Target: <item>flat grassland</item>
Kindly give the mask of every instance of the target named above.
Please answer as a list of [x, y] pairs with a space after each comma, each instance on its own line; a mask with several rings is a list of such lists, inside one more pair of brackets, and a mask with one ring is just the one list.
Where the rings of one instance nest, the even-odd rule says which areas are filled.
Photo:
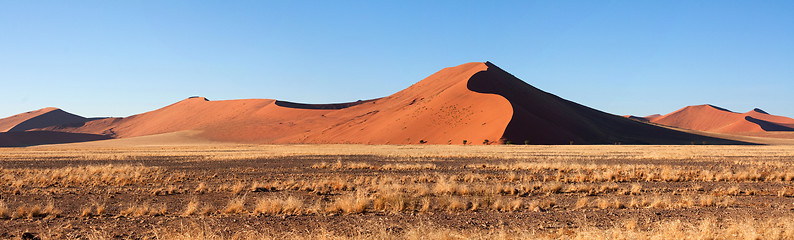
[[133, 147], [41, 147], [0, 149], [0, 239], [85, 239], [526, 239], [674, 239], [689, 238], [794, 239], [794, 146], [475, 146], [285, 145], [212, 145], [206, 146]]

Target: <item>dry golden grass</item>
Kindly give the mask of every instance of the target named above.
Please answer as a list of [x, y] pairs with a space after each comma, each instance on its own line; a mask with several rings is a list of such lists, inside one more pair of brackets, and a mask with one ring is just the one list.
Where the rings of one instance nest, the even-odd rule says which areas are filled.
[[[621, 159], [677, 160], [696, 161], [720, 158], [766, 156], [768, 161], [793, 157], [793, 146], [640, 146], [622, 145], [618, 146], [604, 145], [588, 146], [584, 145], [545, 147], [547, 146], [517, 146], [513, 145], [493, 146], [417, 145], [404, 147], [384, 145], [314, 145], [231, 145], [219, 147], [225, 150], [202, 155], [198, 160], [259, 159], [286, 156], [315, 155], [369, 155], [398, 158], [478, 158], [483, 159], [502, 158], [535, 160], [539, 159], [554, 160], [582, 160]], [[207, 146], [159, 147], [137, 147], [120, 154], [112, 151], [119, 148], [79, 148], [54, 146], [33, 148], [29, 150], [11, 149], [0, 150], [0, 154], [6, 155], [15, 160], [56, 157], [66, 160], [136, 160], [155, 157], [167, 157], [177, 159], [196, 159], [196, 150], [205, 150]]]
[[425, 164], [420, 164], [416, 163], [418, 164], [386, 164], [380, 167], [379, 169], [386, 170], [428, 170], [435, 169], [438, 167], [434, 164], [427, 163]]
[[127, 208], [120, 211], [120, 216], [131, 217], [145, 217], [162, 216], [167, 214], [167, 207], [164, 205], [153, 206], [148, 203], [139, 203], [137, 204], [132, 204]]
[[394, 213], [399, 212], [406, 211], [412, 208], [415, 203], [418, 199], [410, 196], [402, 191], [397, 187], [392, 186], [391, 190], [385, 190], [380, 191], [373, 197], [372, 204], [372, 209], [375, 211], [390, 212]]
[[237, 182], [235, 185], [231, 186], [230, 191], [231, 192], [236, 195], [242, 194], [243, 192], [246, 188], [246, 184], [242, 182]]
[[211, 205], [207, 204], [202, 204], [196, 199], [192, 199], [186, 204], [185, 208], [182, 213], [181, 216], [186, 217], [197, 215], [198, 216], [208, 216], [213, 213], [213, 209]]
[[222, 213], [227, 214], [236, 214], [247, 213], [246, 209], [245, 208], [245, 196], [241, 197], [238, 197], [231, 199], [228, 203], [221, 211]]
[[497, 211], [504, 212], [510, 212], [517, 211], [522, 208], [523, 204], [523, 201], [519, 199], [507, 200], [505, 200], [501, 198], [497, 198], [494, 202], [492, 206], [492, 209]]
[[0, 186], [9, 189], [19, 189], [23, 187], [73, 187], [96, 186], [127, 186], [137, 184], [164, 183], [169, 183], [180, 179], [181, 177], [168, 174], [163, 169], [156, 167], [151, 167], [127, 165], [117, 165], [110, 164], [106, 165], [70, 167], [51, 169], [0, 169]]
[[56, 217], [62, 212], [56, 207], [55, 207], [54, 203], [50, 202], [46, 206], [42, 206], [38, 204], [26, 204], [18, 206], [16, 210], [10, 213], [10, 217], [15, 219], [24, 218], [30, 219], [39, 218], [43, 218], [45, 217], [51, 219]]
[[202, 182], [198, 184], [198, 185], [194, 190], [195, 193], [204, 194], [202, 193], [207, 193], [209, 192], [209, 188], [206, 185], [206, 183]]
[[601, 198], [597, 200], [597, 204], [598, 208], [603, 209], [621, 209], [626, 207], [625, 204], [618, 199], [617, 198], [611, 199], [603, 198]]
[[586, 197], [582, 197], [577, 200], [573, 208], [574, 209], [580, 209], [587, 208], [590, 203], [590, 199]]
[[5, 201], [1, 200], [0, 201], [0, 219], [2, 219], [10, 217], [10, 210]]
[[297, 215], [309, 213], [313, 213], [306, 209], [302, 200], [292, 196], [290, 196], [285, 198], [281, 197], [268, 197], [262, 198], [258, 200], [255, 207], [254, 212], [258, 214], [275, 215]]
[[182, 216], [189, 216], [194, 214], [198, 212], [200, 206], [199, 205], [198, 201], [195, 199], [193, 199], [186, 205], [185, 209], [182, 214]]
[[326, 208], [326, 213], [344, 213], [348, 214], [355, 213], [364, 213], [370, 205], [371, 201], [363, 191], [357, 191], [353, 193], [346, 194], [338, 198]]
[[[498, 164], [486, 163], [468, 164], [462, 168], [467, 169], [487, 169], [509, 171], [514, 175], [516, 170], [529, 174], [521, 179], [566, 182], [571, 183], [596, 182], [634, 182], [638, 181], [651, 182], [683, 182], [688, 181], [715, 182], [727, 182], [790, 181], [794, 180], [794, 167], [781, 165], [742, 165], [740, 170], [724, 167], [716, 169], [705, 169], [696, 166], [680, 165], [618, 164], [585, 164], [565, 162], [515, 162]], [[519, 177], [508, 175], [509, 181], [515, 181]], [[557, 175], [549, 175], [554, 172]]]
[[94, 212], [93, 209], [93, 205], [92, 205], [85, 207], [81, 210], [80, 217], [86, 218], [89, 217], [93, 216]]
[[335, 170], [348, 169], [358, 169], [379, 170], [388, 171], [411, 170], [421, 170], [436, 169], [437, 167], [435, 164], [429, 163], [422, 164], [418, 163], [414, 163], [408, 164], [404, 163], [386, 164], [380, 166], [371, 164], [366, 162], [350, 162], [344, 163], [340, 160], [336, 160], [338, 161], [334, 163], [323, 162], [317, 163], [312, 165], [311, 168], [318, 169], [331, 169]]
[[787, 187], [789, 186], [781, 188], [778, 192], [777, 195], [781, 197], [794, 197], [794, 187]]
[[[378, 224], [372, 225], [364, 225], [355, 231], [347, 232], [332, 231], [325, 228], [319, 228], [306, 231], [291, 231], [283, 232], [264, 229], [250, 231], [232, 232], [199, 223], [189, 223], [173, 228], [155, 228], [153, 239], [186, 240], [217, 240], [226, 239], [245, 240], [292, 239], [345, 240], [382, 239], [476, 239], [492, 239], [496, 240], [519, 239], [570, 239], [574, 240], [611, 239], [794, 239], [794, 218], [777, 218], [761, 221], [745, 219], [718, 221], [711, 218], [691, 223], [676, 220], [664, 221], [645, 227], [639, 225], [637, 219], [628, 219], [619, 224], [607, 228], [587, 227], [575, 229], [562, 228], [556, 231], [538, 231], [534, 229], [504, 227], [492, 229], [469, 229], [449, 228], [426, 222], [408, 223], [404, 230], [399, 232], [387, 231], [387, 227]], [[87, 239], [113, 239], [112, 235], [95, 230]]]
[[438, 195], [467, 195], [471, 192], [468, 186], [464, 184], [460, 184], [455, 181], [453, 177], [449, 177], [439, 176], [432, 188], [432, 193]]
[[[637, 213], [647, 217], [657, 213], [677, 213], [691, 217], [693, 212], [717, 215], [721, 212], [784, 215], [790, 211], [790, 197], [794, 197], [793, 147], [743, 146], [561, 146], [557, 147], [539, 146], [314, 146], [237, 146], [209, 151], [189, 147], [89, 150], [78, 154], [64, 149], [0, 149], [1, 160], [34, 161], [47, 158], [52, 161], [99, 160], [106, 162], [131, 160], [140, 161], [169, 159], [164, 168], [118, 163], [78, 167], [34, 168], [0, 168], [0, 190], [6, 197], [0, 203], [0, 218], [11, 223], [38, 222], [49, 216], [63, 216], [54, 205], [42, 204], [44, 200], [20, 203], [31, 196], [59, 195], [67, 204], [56, 202], [66, 215], [55, 220], [98, 221], [115, 216], [134, 222], [177, 221], [233, 219], [290, 221], [338, 218], [340, 222], [376, 218], [412, 219], [416, 216], [445, 221], [447, 216], [487, 216], [497, 219], [534, 215], [609, 218], [614, 213]], [[388, 232], [375, 227], [359, 230], [344, 229], [279, 232], [258, 231], [229, 235], [233, 229], [163, 230], [156, 239], [267, 239], [277, 237], [303, 239], [390, 239], [423, 238], [480, 239], [604, 239], [759, 238], [784, 239], [791, 225], [768, 223], [762, 220], [706, 222], [670, 217], [654, 223], [623, 218], [615, 227], [576, 222], [571, 227], [479, 228], [459, 223], [472, 229], [422, 225], [399, 224], [399, 232]], [[232, 168], [195, 171], [186, 178], [182, 167], [169, 169], [174, 163], [201, 165], [203, 161], [219, 162], [228, 161]], [[282, 156], [296, 156], [298, 164], [279, 162], [277, 169], [259, 168], [245, 160], [270, 159]], [[79, 194], [118, 198], [108, 201], [109, 206], [85, 203], [94, 198]], [[78, 205], [62, 196], [83, 197]], [[357, 154], [369, 156], [356, 159]]]
[[158, 188], [152, 191], [152, 194], [158, 196], [163, 196], [177, 194], [184, 193], [185, 191], [173, 185], [169, 185], [165, 187]]

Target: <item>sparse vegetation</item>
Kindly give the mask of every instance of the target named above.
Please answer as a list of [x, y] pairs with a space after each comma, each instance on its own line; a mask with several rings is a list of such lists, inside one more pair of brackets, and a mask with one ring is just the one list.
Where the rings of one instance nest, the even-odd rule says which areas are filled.
[[[20, 229], [33, 229], [44, 238], [74, 238], [78, 235], [102, 239], [124, 234], [132, 238], [177, 239], [237, 238], [250, 239], [323, 237], [338, 239], [431, 237], [474, 238], [566, 238], [657, 238], [741, 236], [760, 237], [790, 235], [780, 221], [791, 220], [791, 199], [794, 195], [794, 149], [788, 147], [658, 146], [430, 146], [285, 146], [239, 146], [206, 150], [189, 147], [99, 150], [91, 149], [82, 151], [53, 149], [0, 149], [3, 164], [0, 168], [0, 217], [6, 224], [5, 230], [18, 236]], [[750, 234], [737, 232], [736, 226], [768, 232]], [[497, 228], [493, 219], [512, 219]], [[109, 225], [116, 222], [125, 225], [117, 230]], [[67, 227], [51, 228], [44, 221]], [[183, 224], [200, 224], [196, 227], [182, 228]], [[673, 228], [668, 231], [655, 229], [661, 226]], [[692, 229], [708, 229], [707, 234]]]
[[166, 205], [153, 206], [149, 203], [131, 203], [127, 208], [120, 211], [119, 214], [126, 217], [149, 217], [162, 216], [167, 213], [167, 209]]
[[225, 208], [223, 208], [221, 212], [225, 214], [239, 214], [247, 212], [245, 208], [245, 197], [239, 197], [229, 200], [229, 201]]
[[279, 197], [277, 198], [273, 197], [269, 197], [263, 198], [256, 202], [256, 207], [254, 212], [259, 214], [278, 215], [298, 215], [306, 213], [316, 213], [305, 208], [303, 201], [299, 199], [291, 196], [284, 198]]
[[10, 210], [4, 201], [0, 200], [0, 219], [2, 219], [10, 217]]

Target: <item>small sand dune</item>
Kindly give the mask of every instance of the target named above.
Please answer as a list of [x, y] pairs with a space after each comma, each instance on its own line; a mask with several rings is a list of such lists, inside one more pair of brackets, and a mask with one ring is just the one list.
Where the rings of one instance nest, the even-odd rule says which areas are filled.
[[786, 117], [771, 115], [764, 111], [757, 108], [745, 113], [738, 113], [730, 111], [726, 109], [707, 104], [705, 105], [689, 106], [650, 121], [652, 122], [673, 127], [702, 131], [722, 133], [757, 133], [781, 131], [794, 131], [794, 119]]
[[649, 115], [642, 118], [646, 119], [648, 121], [653, 121], [661, 117], [663, 115], [659, 114], [651, 114], [653, 115]]
[[662, 116], [663, 115], [657, 114], [652, 114], [654, 115], [650, 115], [643, 117], [631, 115], [622, 115], [622, 117], [628, 118], [630, 119], [639, 121], [644, 122], [649, 122], [654, 120]]
[[72, 114], [57, 108], [50, 107], [19, 114], [6, 118], [0, 119], [0, 132], [20, 132], [38, 128], [42, 128], [57, 125], [80, 124], [92, 120], [91, 119]]

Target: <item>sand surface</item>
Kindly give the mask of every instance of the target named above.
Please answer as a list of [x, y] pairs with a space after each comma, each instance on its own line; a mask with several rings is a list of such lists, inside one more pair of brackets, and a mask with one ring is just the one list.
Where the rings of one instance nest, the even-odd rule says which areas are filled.
[[201, 131], [195, 130], [187, 130], [183, 131], [174, 132], [150, 135], [126, 138], [108, 139], [103, 140], [50, 145], [42, 145], [39, 147], [65, 147], [69, 148], [73, 147], [86, 148], [95, 148], [117, 147], [121, 146], [130, 147], [147, 147], [170, 146], [221, 146], [226, 145], [226, 143], [209, 140], [200, 136]]
[[[220, 142], [267, 144], [302, 143], [409, 144], [491, 144], [495, 143], [534, 144], [689, 144], [693, 142], [706, 142], [714, 144], [741, 144], [741, 142], [697, 135], [628, 119], [596, 110], [564, 99], [536, 88], [519, 79], [489, 62], [474, 62], [444, 69], [393, 95], [372, 100], [333, 104], [306, 104], [266, 99], [254, 99], [213, 101], [200, 97], [193, 97], [156, 110], [124, 118], [105, 118], [81, 123], [45, 127], [38, 130], [105, 135], [115, 138], [128, 138], [185, 131], [197, 132], [190, 138]], [[753, 119], [766, 125], [766, 118]]]
[[477, 93], [467, 89], [467, 80], [473, 74], [487, 69], [484, 63], [471, 63], [452, 68], [447, 68], [402, 91], [390, 96], [357, 104], [348, 103], [325, 109], [322, 105], [299, 104], [266, 99], [256, 99], [217, 101], [209, 101], [204, 98], [190, 98], [157, 110], [125, 118], [106, 119], [90, 122], [80, 127], [62, 127], [50, 129], [60, 131], [105, 134], [120, 138], [134, 137], [188, 130], [201, 130], [200, 137], [216, 141], [256, 143], [353, 143], [376, 144], [417, 144], [421, 142], [433, 144], [461, 143], [465, 139], [472, 143], [481, 143], [486, 139], [492, 142], [498, 141], [511, 116], [510, 103], [502, 97], [494, 94]]
[[787, 132], [794, 131], [794, 119], [781, 116], [771, 115], [759, 109], [755, 109], [746, 113], [738, 113], [714, 106], [706, 105], [689, 106], [666, 115], [657, 118], [650, 121], [660, 124], [681, 128], [703, 131], [722, 133], [753, 133], [776, 132]]
[[28, 130], [56, 125], [71, 124], [76, 124], [85, 122], [91, 120], [80, 116], [69, 113], [57, 108], [49, 107], [37, 110], [19, 114], [9, 117], [0, 119], [0, 132], [19, 132]]

